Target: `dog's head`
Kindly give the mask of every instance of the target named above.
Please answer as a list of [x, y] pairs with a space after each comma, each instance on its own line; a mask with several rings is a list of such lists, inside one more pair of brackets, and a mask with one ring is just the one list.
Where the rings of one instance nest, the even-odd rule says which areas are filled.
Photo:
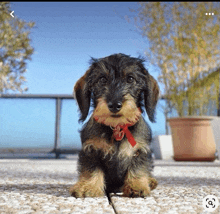
[[81, 112], [81, 116], [80, 121], [84, 121], [89, 113], [90, 104], [92, 99], [94, 107], [93, 118], [98, 122], [106, 125], [110, 125], [114, 127], [120, 123], [122, 124], [126, 123], [135, 124], [143, 111], [144, 106], [151, 122], [155, 122], [155, 110], [159, 94], [159, 88], [156, 81], [143, 66], [143, 60], [139, 58], [135, 58], [122, 54], [116, 54], [100, 59], [92, 59], [90, 68], [86, 72], [76, 83], [74, 87], [74, 95]]

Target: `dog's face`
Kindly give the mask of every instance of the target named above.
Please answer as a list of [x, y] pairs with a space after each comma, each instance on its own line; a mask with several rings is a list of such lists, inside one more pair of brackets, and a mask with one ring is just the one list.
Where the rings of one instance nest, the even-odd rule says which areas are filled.
[[144, 106], [149, 117], [150, 121], [154, 122], [154, 115], [159, 93], [159, 88], [156, 81], [143, 66], [143, 60], [137, 58], [133, 58], [127, 55], [121, 54], [117, 54], [99, 59], [92, 59], [92, 63], [89, 69], [76, 83], [74, 87], [74, 94], [81, 112], [81, 121], [85, 120], [89, 111], [91, 100], [93, 101], [94, 108], [93, 117], [98, 123], [102, 123], [108, 126], [114, 127], [119, 124], [134, 124], [138, 121]]

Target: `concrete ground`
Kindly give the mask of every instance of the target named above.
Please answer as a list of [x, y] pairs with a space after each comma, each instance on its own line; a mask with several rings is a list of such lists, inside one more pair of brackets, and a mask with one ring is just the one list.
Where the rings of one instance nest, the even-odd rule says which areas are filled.
[[[78, 214], [82, 213], [95, 214], [113, 214], [115, 213], [112, 207], [108, 202], [107, 197], [78, 199], [69, 196], [68, 188], [76, 182], [77, 178], [76, 164], [77, 160], [77, 155], [73, 156], [69, 156], [65, 159], [33, 159], [29, 158], [23, 159], [0, 159], [0, 214], [8, 213], [12, 214], [35, 213], [44, 214], [69, 213]], [[144, 198], [126, 198], [119, 196], [112, 196], [112, 200], [117, 211], [117, 213], [124, 214], [165, 213], [209, 213], [203, 207], [203, 199], [208, 195], [215, 195], [220, 202], [220, 161], [210, 162], [180, 162], [156, 160], [155, 165], [154, 174], [159, 183], [158, 187], [151, 193], [151, 196]], [[220, 205], [213, 213], [220, 213]]]

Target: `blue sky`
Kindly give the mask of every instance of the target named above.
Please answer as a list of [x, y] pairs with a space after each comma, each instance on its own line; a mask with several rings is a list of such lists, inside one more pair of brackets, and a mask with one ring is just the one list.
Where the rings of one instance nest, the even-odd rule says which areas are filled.
[[138, 56], [138, 52], [143, 53], [147, 45], [142, 36], [138, 34], [134, 25], [127, 22], [123, 17], [130, 14], [129, 8], [137, 8], [138, 4], [135, 2], [119, 3], [121, 2], [84, 2], [80, 3], [74, 2], [52, 2], [48, 3], [44, 2], [12, 2], [12, 8], [16, 16], [26, 21], [34, 21], [36, 25], [31, 34], [32, 42], [35, 52], [32, 56], [32, 60], [28, 64], [28, 71], [26, 75], [28, 81], [27, 85], [29, 89], [28, 93], [41, 93], [58, 94], [63, 93], [68, 94], [72, 92], [73, 85], [80, 76], [87, 70], [90, 57], [98, 58], [121, 52], [127, 54], [134, 56]]
[[[147, 44], [147, 40], [140, 35], [133, 24], [126, 21], [124, 15], [133, 15], [128, 8], [136, 9], [139, 5], [135, 2], [47, 2], [11, 2], [11, 10], [14, 11], [14, 15], [28, 22], [33, 20], [36, 24], [31, 33], [32, 45], [35, 49], [32, 60], [28, 61], [26, 77], [27, 81], [26, 86], [30, 89], [25, 93], [36, 94], [71, 94], [75, 83], [84, 73], [88, 69], [90, 57], [98, 58], [107, 56], [116, 53], [124, 53], [136, 57], [140, 54], [144, 54], [145, 49], [148, 48]], [[2, 110], [0, 126], [0, 146], [40, 146], [53, 145], [54, 125], [55, 104], [54, 100], [13, 100], [0, 99], [0, 102]], [[79, 135], [77, 131], [79, 129], [77, 107], [75, 101], [63, 101], [61, 130], [62, 140], [62, 145], [72, 145], [73, 140], [77, 145], [79, 141]], [[158, 105], [157, 116], [157, 123], [150, 125], [155, 134], [165, 134], [165, 121], [162, 109]], [[145, 66], [156, 79], [158, 75], [157, 68], [146, 62]]]

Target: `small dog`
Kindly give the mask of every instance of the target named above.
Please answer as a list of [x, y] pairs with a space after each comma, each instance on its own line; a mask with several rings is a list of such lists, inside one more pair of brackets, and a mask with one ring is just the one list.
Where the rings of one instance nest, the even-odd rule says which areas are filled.
[[150, 128], [142, 116], [145, 107], [146, 111], [151, 122], [155, 122], [154, 120], [155, 108], [158, 100], [159, 92], [159, 88], [157, 82], [148, 72], [143, 65], [144, 60], [139, 58], [135, 58], [122, 54], [115, 54], [104, 58], [98, 59], [91, 58], [91, 66], [84, 75], [76, 83], [74, 87], [74, 95], [79, 107], [81, 113], [81, 117], [79, 121], [85, 121], [89, 111], [91, 101], [94, 108], [92, 115], [81, 131], [82, 149], [79, 154], [78, 166], [79, 178], [78, 182], [70, 188], [71, 195], [75, 197], [98, 197], [107, 194], [122, 191], [124, 197], [144, 197], [149, 195], [150, 191], [157, 187], [157, 181], [152, 176], [153, 163], [149, 146], [152, 138]]

